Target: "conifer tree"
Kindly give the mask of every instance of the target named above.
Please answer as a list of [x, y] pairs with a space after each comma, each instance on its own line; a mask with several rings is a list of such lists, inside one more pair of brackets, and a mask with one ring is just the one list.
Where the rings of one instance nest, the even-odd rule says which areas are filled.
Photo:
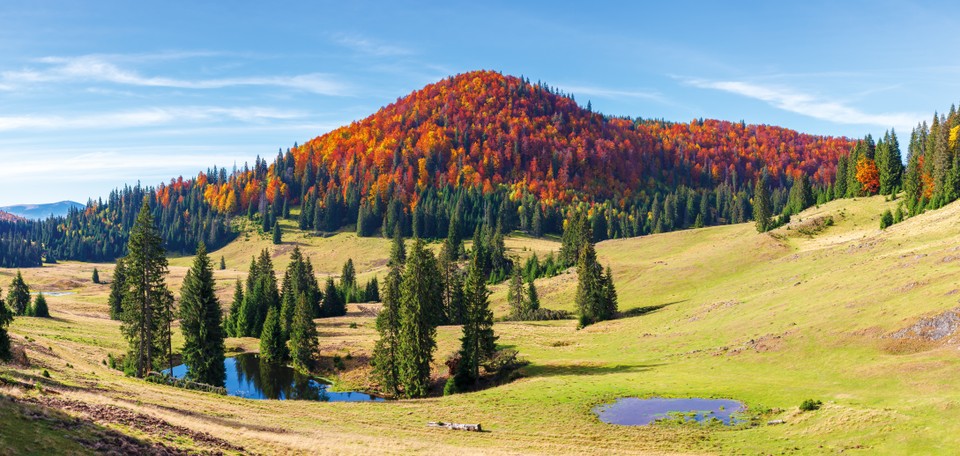
[[382, 296], [382, 307], [376, 319], [376, 328], [379, 334], [379, 338], [375, 344], [371, 361], [373, 368], [373, 377], [380, 385], [383, 391], [394, 396], [399, 395], [399, 356], [398, 351], [400, 332], [399, 310], [400, 302], [400, 287], [402, 280], [404, 258], [400, 257], [403, 252], [402, 239], [395, 237], [393, 243], [389, 265], [390, 269], [385, 279]]
[[117, 258], [116, 265], [113, 274], [113, 278], [110, 284], [110, 292], [108, 300], [110, 316], [112, 320], [120, 320], [122, 315], [123, 310], [122, 303], [127, 287], [125, 280], [125, 270], [123, 258]]
[[153, 216], [146, 198], [131, 230], [128, 246], [128, 255], [125, 259], [125, 282], [129, 285], [123, 298], [122, 330], [128, 342], [129, 348], [127, 357], [135, 375], [142, 378], [151, 369], [161, 368], [172, 352], [170, 333], [173, 298], [165, 283], [165, 276], [167, 272], [167, 261], [161, 238], [155, 225]]
[[285, 362], [289, 354], [279, 312], [275, 307], [268, 310], [268, 311], [260, 341], [260, 361], [275, 364], [281, 364]]
[[602, 311], [599, 316], [601, 320], [605, 320], [614, 318], [618, 311], [618, 298], [613, 279], [612, 271], [609, 265], [608, 265], [602, 279]]
[[355, 289], [357, 285], [356, 280], [356, 274], [352, 258], [348, 258], [347, 262], [343, 265], [340, 281], [342, 287], [346, 290], [351, 290]]
[[508, 290], [508, 294], [507, 299], [511, 309], [511, 313], [513, 318], [521, 320], [527, 319], [525, 304], [527, 299], [526, 299], [522, 275], [521, 271], [519, 267], [514, 267], [512, 272]]
[[39, 292], [36, 297], [33, 304], [32, 308], [30, 310], [30, 315], [34, 317], [49, 318], [50, 316], [46, 300], [42, 292]]
[[441, 309], [442, 299], [436, 260], [431, 252], [427, 250], [423, 241], [416, 238], [407, 260], [400, 291], [399, 319], [400, 323], [399, 348], [399, 376], [405, 397], [423, 397], [428, 393], [432, 355], [436, 347], [436, 317], [433, 313]]
[[184, 339], [184, 345], [182, 351], [184, 363], [187, 367], [189, 378], [194, 381], [215, 386], [223, 386], [225, 381], [224, 354], [224, 335], [220, 303], [215, 293], [215, 285], [212, 267], [205, 245], [201, 242], [198, 246], [193, 263], [185, 276], [181, 289], [180, 306], [179, 312], [181, 329]]
[[275, 222], [273, 226], [272, 233], [272, 240], [273, 244], [278, 245], [282, 243], [282, 235], [281, 230], [279, 226], [279, 222]]
[[219, 269], [221, 270], [225, 270], [226, 268], [225, 260], [224, 256], [221, 256], [220, 260]]
[[4, 300], [0, 296], [0, 360], [6, 361], [11, 358], [10, 341], [9, 335], [7, 331], [8, 326], [14, 320], [14, 314], [7, 306]]
[[849, 160], [847, 156], [839, 156], [837, 161], [834, 188], [834, 198], [842, 198], [846, 197], [847, 189], [847, 173]]
[[366, 302], [380, 302], [379, 284], [377, 278], [373, 277], [370, 281], [368, 281], [365, 287], [364, 296]]
[[602, 315], [597, 311], [602, 308], [602, 294], [603, 290], [602, 273], [596, 259], [595, 249], [592, 243], [587, 243], [581, 251], [577, 265], [578, 283], [575, 300], [576, 308], [578, 313], [579, 327], [584, 327], [601, 320]]
[[94, 284], [100, 284], [100, 280], [98, 270], [97, 268], [94, 268], [92, 273], [92, 277], [91, 279]]
[[241, 337], [241, 334], [237, 328], [240, 312], [241, 314], [244, 301], [244, 292], [239, 277], [235, 283], [235, 287], [233, 299], [229, 311], [228, 317], [225, 321], [224, 326], [227, 337]]
[[771, 230], [771, 222], [770, 218], [772, 213], [770, 199], [770, 194], [766, 184], [766, 177], [765, 175], [758, 178], [755, 186], [753, 198], [753, 213], [757, 231], [761, 233]]
[[332, 277], [328, 277], [326, 283], [323, 295], [322, 312], [323, 316], [329, 317], [333, 317], [346, 315], [346, 306], [343, 297], [337, 289]]
[[463, 326], [463, 334], [461, 338], [460, 360], [458, 365], [457, 384], [463, 386], [471, 382], [475, 383], [479, 381], [479, 369], [481, 364], [496, 352], [496, 337], [493, 330], [493, 315], [489, 308], [489, 291], [486, 285], [486, 281], [481, 272], [481, 265], [474, 259], [471, 263], [465, 283], [464, 298], [466, 303], [467, 313], [466, 321]]
[[527, 297], [526, 304], [526, 310], [529, 315], [534, 316], [538, 313], [540, 308], [540, 304], [537, 290], [533, 278], [528, 281]]
[[29, 288], [24, 281], [20, 270], [18, 270], [16, 275], [13, 280], [10, 287], [7, 298], [13, 311], [18, 315], [25, 315], [30, 305], [30, 301]]
[[318, 338], [316, 329], [312, 317], [312, 310], [305, 296], [301, 296], [298, 300], [294, 313], [294, 317], [290, 329], [290, 354], [293, 366], [297, 370], [303, 372], [310, 372], [313, 365], [313, 356], [318, 344]]

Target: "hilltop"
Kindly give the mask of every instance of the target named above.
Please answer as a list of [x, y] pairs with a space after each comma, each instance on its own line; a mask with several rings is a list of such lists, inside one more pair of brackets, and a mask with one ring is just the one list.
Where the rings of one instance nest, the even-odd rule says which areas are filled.
[[20, 204], [0, 207], [0, 211], [4, 211], [26, 219], [39, 220], [51, 217], [63, 217], [72, 209], [83, 209], [86, 205], [72, 201], [59, 201], [61, 202], [38, 204]]

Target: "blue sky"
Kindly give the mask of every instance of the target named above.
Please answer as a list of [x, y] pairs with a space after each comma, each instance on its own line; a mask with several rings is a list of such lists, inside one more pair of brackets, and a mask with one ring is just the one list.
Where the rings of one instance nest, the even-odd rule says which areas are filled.
[[95, 198], [127, 183], [156, 184], [178, 175], [190, 176], [212, 165], [231, 167], [308, 139], [369, 114], [409, 92], [449, 75], [477, 69], [491, 69], [553, 84], [603, 113], [683, 121], [703, 117], [781, 125], [812, 133], [858, 137], [895, 127], [903, 138], [916, 123], [960, 100], [960, 63], [954, 55], [960, 44], [960, 17], [949, 2], [735, 2], [733, 7], [714, 2], [626, 2], [587, 7], [585, 2], [289, 2], [236, 1], [88, 2], [4, 1], [0, 9], [0, 205]]

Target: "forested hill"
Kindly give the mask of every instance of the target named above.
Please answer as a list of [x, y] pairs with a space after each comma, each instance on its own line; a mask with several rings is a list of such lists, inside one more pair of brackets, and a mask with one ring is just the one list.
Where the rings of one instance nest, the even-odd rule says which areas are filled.
[[[406, 236], [445, 237], [451, 222], [465, 235], [479, 226], [526, 230], [536, 235], [560, 231], [572, 208], [588, 209], [596, 238], [632, 236], [702, 225], [739, 222], [751, 219], [749, 199], [758, 175], [765, 174], [773, 195], [773, 209], [780, 210], [786, 203], [788, 189], [799, 176], [818, 194], [828, 194], [839, 158], [849, 153], [853, 144], [849, 139], [808, 135], [780, 127], [701, 119], [686, 123], [608, 117], [580, 105], [572, 98], [546, 85], [489, 71], [477, 71], [450, 77], [397, 100], [367, 118], [278, 153], [272, 163], [262, 159], [231, 173], [215, 167], [193, 179], [180, 179], [147, 191], [168, 242], [176, 250], [189, 250], [190, 244], [207, 237], [211, 248], [229, 236], [220, 234], [226, 217], [242, 214], [258, 220], [266, 230], [297, 205], [303, 208], [298, 222], [303, 229], [331, 231], [354, 225], [361, 235], [378, 235], [400, 229]], [[105, 260], [121, 254], [130, 214], [115, 214], [116, 197], [89, 203], [85, 210], [70, 213], [53, 227], [49, 222], [32, 237], [42, 248], [64, 258]]]

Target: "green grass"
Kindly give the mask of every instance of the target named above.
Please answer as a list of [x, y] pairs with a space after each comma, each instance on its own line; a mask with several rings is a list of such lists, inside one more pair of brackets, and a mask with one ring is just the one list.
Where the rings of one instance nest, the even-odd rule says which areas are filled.
[[[853, 450], [863, 454], [950, 454], [960, 443], [960, 360], [952, 343], [900, 344], [885, 336], [924, 317], [956, 307], [960, 284], [960, 232], [956, 228], [960, 205], [955, 204], [879, 231], [879, 213], [896, 204], [878, 197], [833, 202], [798, 215], [790, 226], [760, 235], [748, 223], [599, 243], [598, 259], [613, 268], [621, 310], [632, 316], [576, 330], [574, 321], [496, 323], [500, 343], [517, 349], [530, 363], [520, 380], [486, 391], [425, 400], [367, 404], [248, 401], [172, 389], [125, 378], [99, 364], [106, 354], [124, 350], [115, 321], [104, 320], [106, 288], [80, 281], [90, 265], [72, 263], [24, 271], [28, 280], [49, 283], [76, 278], [78, 295], [49, 298], [54, 320], [20, 318], [11, 326], [19, 344], [26, 335], [37, 341], [28, 345], [32, 368], [6, 368], [18, 375], [36, 375], [45, 367], [56, 380], [91, 391], [63, 393], [91, 400], [102, 397], [159, 415], [173, 423], [203, 430], [262, 452], [431, 453], [627, 453], [819, 454]], [[602, 424], [590, 408], [623, 396], [711, 397], [739, 399], [766, 419], [784, 419], [787, 424], [743, 429], [706, 429], [695, 426], [624, 427]], [[336, 274], [349, 256], [362, 274], [375, 275], [387, 257], [389, 241], [344, 233], [328, 238], [310, 237], [291, 231], [283, 240], [299, 243], [319, 272]], [[347, 317], [318, 321], [323, 356], [350, 354], [358, 361], [370, 352], [375, 335], [372, 318], [353, 309]], [[283, 249], [251, 233], [212, 254], [226, 257], [229, 270], [216, 273], [223, 291], [244, 273], [250, 257], [263, 247], [274, 249], [278, 269], [285, 264]], [[572, 271], [536, 282], [545, 308], [572, 310], [576, 274]], [[490, 433], [476, 434], [427, 430], [426, 421], [480, 422]], [[558, 242], [511, 237], [507, 245], [519, 255], [557, 250]], [[458, 345], [459, 327], [440, 327], [435, 370]], [[339, 377], [343, 385], [365, 385], [363, 362], [353, 361]], [[802, 233], [805, 223], [830, 215], [836, 224], [810, 236]], [[491, 299], [498, 317], [506, 314], [503, 286], [497, 286]], [[174, 259], [171, 282], [176, 287], [189, 258]], [[823, 400], [821, 410], [800, 413], [799, 406], [806, 399]], [[256, 348], [256, 340], [228, 340], [228, 347]], [[52, 354], [38, 348], [52, 345]]]

